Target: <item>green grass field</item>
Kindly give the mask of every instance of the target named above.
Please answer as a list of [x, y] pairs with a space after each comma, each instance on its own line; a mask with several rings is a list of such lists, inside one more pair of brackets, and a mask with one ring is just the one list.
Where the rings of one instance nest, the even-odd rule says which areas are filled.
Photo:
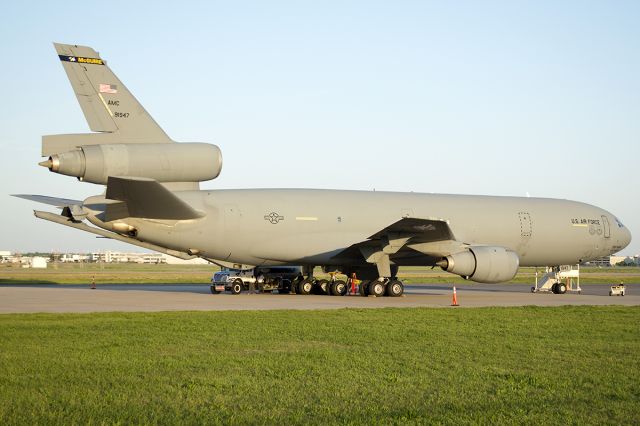
[[640, 424], [640, 308], [602, 307], [442, 309], [397, 309], [314, 311], [133, 313], [41, 315], [0, 315], [0, 424], [34, 424], [149, 423], [153, 424], [254, 423], [266, 424], [395, 423]]

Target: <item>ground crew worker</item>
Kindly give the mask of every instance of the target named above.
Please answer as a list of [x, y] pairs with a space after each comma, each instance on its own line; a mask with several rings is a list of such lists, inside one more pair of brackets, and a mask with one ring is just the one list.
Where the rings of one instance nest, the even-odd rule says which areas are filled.
[[[259, 284], [263, 282], [263, 275], [264, 274], [260, 273], [256, 276], [254, 273], [254, 280], [250, 280], [249, 287], [249, 294], [250, 294], [254, 293], [259, 294], [258, 288], [259, 288]], [[258, 286], [257, 288], [256, 286], [257, 284]]]

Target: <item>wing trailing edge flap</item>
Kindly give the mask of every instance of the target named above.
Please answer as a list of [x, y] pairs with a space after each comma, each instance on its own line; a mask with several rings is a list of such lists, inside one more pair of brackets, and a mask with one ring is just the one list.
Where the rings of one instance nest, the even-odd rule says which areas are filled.
[[163, 185], [152, 179], [138, 178], [108, 177], [106, 199], [120, 201], [121, 203], [106, 204], [105, 219], [109, 221], [128, 217], [167, 220], [186, 220], [202, 218], [205, 214], [195, 209], [177, 196]]
[[371, 235], [367, 240], [357, 243], [339, 253], [335, 257], [351, 257], [361, 255], [368, 262], [375, 263], [377, 258], [385, 255], [393, 257], [394, 255], [399, 256], [408, 249], [428, 256], [439, 257], [462, 251], [467, 245], [456, 240], [446, 220], [438, 219], [404, 218]]

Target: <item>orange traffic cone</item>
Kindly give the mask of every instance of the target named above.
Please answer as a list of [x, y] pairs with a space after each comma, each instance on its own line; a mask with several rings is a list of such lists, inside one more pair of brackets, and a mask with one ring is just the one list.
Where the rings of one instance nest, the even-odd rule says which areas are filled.
[[451, 306], [459, 306], [458, 302], [457, 301], [457, 295], [456, 288], [454, 285], [453, 290], [453, 298]]

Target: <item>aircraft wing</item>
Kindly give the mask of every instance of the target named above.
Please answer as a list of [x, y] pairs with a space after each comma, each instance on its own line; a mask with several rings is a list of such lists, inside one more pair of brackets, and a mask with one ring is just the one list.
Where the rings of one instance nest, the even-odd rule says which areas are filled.
[[373, 240], [391, 236], [397, 238], [408, 238], [415, 242], [428, 242], [454, 239], [453, 234], [446, 221], [437, 219], [404, 218], [392, 224], [371, 236], [368, 240]]
[[334, 258], [368, 258], [373, 254], [379, 252], [389, 255], [391, 259], [396, 259], [421, 257], [439, 258], [463, 250], [466, 244], [456, 240], [451, 229], [445, 220], [439, 219], [404, 218], [378, 231], [365, 240], [352, 245], [334, 256]]
[[17, 194], [13, 194], [12, 196], [29, 200], [54, 206], [60, 208], [76, 205], [82, 205], [83, 202], [79, 200], [66, 199], [40, 195]]
[[128, 217], [153, 219], [182, 220], [196, 219], [205, 216], [202, 212], [196, 210], [154, 179], [138, 178], [108, 177], [106, 198], [123, 202], [107, 204], [105, 212], [107, 221]]

